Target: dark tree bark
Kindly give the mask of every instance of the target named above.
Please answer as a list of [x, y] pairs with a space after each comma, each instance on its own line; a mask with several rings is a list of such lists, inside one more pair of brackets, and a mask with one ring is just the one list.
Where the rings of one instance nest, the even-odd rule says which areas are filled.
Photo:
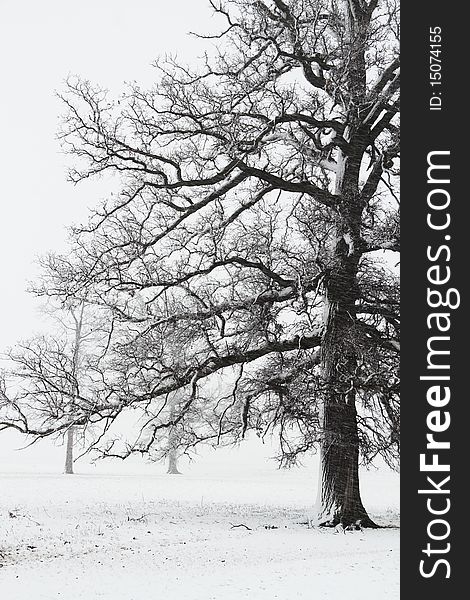
[[359, 441], [356, 404], [356, 372], [359, 357], [357, 348], [358, 334], [356, 330], [357, 302], [360, 296], [358, 278], [359, 263], [364, 250], [361, 227], [365, 205], [360, 189], [359, 181], [362, 158], [371, 132], [359, 117], [366, 101], [366, 64], [365, 57], [367, 29], [369, 18], [358, 2], [349, 2], [344, 5], [346, 47], [350, 48], [351, 60], [347, 77], [346, 90], [350, 107], [348, 122], [344, 135], [349, 148], [346, 154], [342, 148], [338, 151], [335, 193], [340, 199], [335, 222], [335, 236], [336, 242], [330, 252], [330, 262], [325, 281], [324, 334], [321, 350], [322, 377], [324, 389], [322, 413], [321, 469], [318, 521], [322, 525], [335, 526], [340, 523], [345, 526], [357, 523], [364, 527], [376, 527], [363, 506], [359, 483]]

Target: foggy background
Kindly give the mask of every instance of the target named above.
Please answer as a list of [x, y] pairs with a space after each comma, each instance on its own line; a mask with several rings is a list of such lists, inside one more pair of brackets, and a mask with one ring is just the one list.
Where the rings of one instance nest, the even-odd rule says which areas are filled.
[[[61, 0], [0, 0], [0, 51], [2, 58], [2, 93], [0, 97], [0, 162], [2, 175], [0, 229], [1, 282], [0, 289], [0, 354], [18, 341], [44, 330], [46, 320], [41, 317], [41, 302], [26, 292], [28, 284], [37, 275], [36, 258], [50, 251], [66, 250], [67, 226], [87, 219], [89, 208], [107, 196], [115, 183], [106, 178], [74, 186], [66, 180], [68, 159], [61, 151], [57, 133], [63, 108], [54, 92], [63, 90], [63, 83], [68, 75], [79, 75], [99, 84], [117, 94], [122, 91], [124, 82], [137, 81], [143, 85], [154, 83], [154, 71], [151, 64], [161, 54], [176, 54], [186, 62], [194, 60], [210, 42], [199, 40], [187, 32], [202, 32], [214, 27], [215, 18], [208, 3], [188, 0], [138, 0], [132, 3], [121, 0], [84, 0], [78, 4]], [[36, 445], [28, 451], [18, 452], [11, 448], [24, 446], [24, 437], [8, 431], [0, 435], [0, 469], [44, 469], [61, 472], [63, 461], [63, 447], [48, 440]], [[0, 361], [0, 370], [6, 366], [4, 361]]]

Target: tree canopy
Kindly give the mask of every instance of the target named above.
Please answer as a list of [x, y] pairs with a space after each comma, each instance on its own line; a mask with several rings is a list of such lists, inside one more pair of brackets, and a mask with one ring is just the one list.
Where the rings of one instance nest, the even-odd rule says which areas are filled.
[[[113, 326], [109, 344], [88, 392], [72, 397], [73, 410], [58, 410], [52, 426], [57, 431], [74, 424], [101, 423], [102, 433], [95, 447], [108, 457], [160, 451], [167, 439], [161, 432], [177, 428], [178, 442], [186, 451], [202, 441], [240, 440], [251, 428], [261, 435], [276, 431], [280, 441], [280, 459], [288, 465], [319, 444], [322, 450], [322, 486], [318, 520], [325, 524], [360, 522], [372, 525], [359, 497], [358, 452], [366, 462], [381, 454], [390, 465], [397, 460], [399, 432], [399, 292], [396, 268], [399, 245], [398, 209], [399, 97], [398, 9], [394, 0], [229, 0], [212, 3], [221, 30], [207, 37], [208, 53], [194, 68], [171, 56], [155, 62], [155, 84], [150, 90], [133, 83], [118, 97], [82, 78], [70, 78], [61, 95], [66, 111], [60, 136], [64, 149], [72, 155], [71, 182], [111, 174], [120, 179], [120, 191], [95, 210], [87, 223], [74, 229], [70, 256], [51, 255], [44, 259], [47, 280], [35, 290], [61, 300], [84, 298], [111, 311]], [[10, 403], [7, 424], [15, 423], [26, 432], [41, 436], [51, 429], [40, 419], [16, 417]], [[124, 437], [114, 434], [128, 414], [136, 416], [139, 425]]]

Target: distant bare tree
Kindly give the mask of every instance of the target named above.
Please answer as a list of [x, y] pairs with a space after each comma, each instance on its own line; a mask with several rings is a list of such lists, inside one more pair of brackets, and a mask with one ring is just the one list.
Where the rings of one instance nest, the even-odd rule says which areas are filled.
[[[70, 307], [67, 309], [73, 320], [74, 326], [74, 341], [72, 351], [72, 375], [76, 382], [77, 386], [77, 396], [79, 393], [79, 373], [82, 344], [84, 340], [83, 333], [83, 322], [86, 303], [83, 299], [77, 308]], [[75, 426], [71, 425], [67, 430], [66, 447], [66, 455], [64, 471], [67, 474], [73, 474], [73, 452], [75, 437]]]
[[[38, 335], [18, 344], [6, 354], [11, 366], [3, 375], [3, 389], [0, 402], [12, 417], [11, 426], [25, 433], [33, 424], [39, 424], [41, 429], [40, 436], [53, 434], [59, 432], [65, 435], [66, 449], [64, 474], [73, 474], [74, 448], [79, 430], [73, 421], [77, 415], [77, 411], [83, 400], [82, 393], [89, 393], [93, 383], [100, 371], [99, 366], [110, 331], [108, 323], [103, 322], [103, 315], [98, 315], [85, 299], [78, 301], [69, 300], [61, 307], [48, 305], [45, 310], [51, 318], [51, 333], [44, 335]], [[68, 424], [56, 427], [65, 415]], [[6, 387], [9, 382], [13, 392], [7, 393]]]
[[[179, 441], [175, 431], [174, 427], [170, 427], [168, 431], [168, 465], [167, 474], [180, 474], [178, 467], [178, 455]], [[171, 407], [170, 410], [169, 420], [172, 421], [175, 419], [175, 411], [173, 407]]]
[[[156, 62], [156, 87], [147, 91], [134, 84], [115, 102], [106, 91], [84, 80], [70, 79], [62, 98], [67, 111], [61, 136], [65, 148], [77, 159], [70, 175], [72, 182], [111, 172], [122, 178], [121, 193], [96, 211], [87, 225], [75, 230], [71, 267], [56, 257], [58, 275], [53, 294], [79, 297], [83, 289], [90, 290], [93, 301], [111, 307], [117, 324], [108, 358], [92, 400], [81, 404], [73, 422], [100, 419], [109, 432], [124, 412], [144, 415], [144, 424], [135, 439], [120, 445], [116, 437], [104, 436], [100, 448], [105, 455], [126, 456], [133, 452], [150, 452], [162, 442], [162, 432], [177, 425], [180, 447], [187, 449], [201, 442], [240, 439], [249, 428], [279, 433], [282, 460], [288, 464], [319, 443], [322, 472], [317, 522], [324, 525], [360, 523], [374, 526], [363, 505], [359, 489], [359, 452], [366, 462], [380, 453], [391, 465], [397, 458], [399, 315], [398, 281], [389, 259], [399, 248], [398, 205], [399, 99], [398, 8], [393, 0], [231, 0], [211, 3], [221, 22], [221, 32], [207, 37], [218, 44], [196, 71], [172, 59]], [[172, 413], [167, 410], [176, 396], [185, 398]], [[54, 427], [68, 427], [69, 419], [65, 412]]]

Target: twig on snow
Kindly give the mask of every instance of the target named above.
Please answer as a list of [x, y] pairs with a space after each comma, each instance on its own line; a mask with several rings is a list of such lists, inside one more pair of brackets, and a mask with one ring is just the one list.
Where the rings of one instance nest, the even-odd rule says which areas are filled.
[[231, 528], [231, 529], [236, 528], [242, 527], [246, 529], [247, 530], [252, 531], [252, 529], [246, 525], [242, 523], [240, 524], [235, 525], [231, 523], [230, 522]]

